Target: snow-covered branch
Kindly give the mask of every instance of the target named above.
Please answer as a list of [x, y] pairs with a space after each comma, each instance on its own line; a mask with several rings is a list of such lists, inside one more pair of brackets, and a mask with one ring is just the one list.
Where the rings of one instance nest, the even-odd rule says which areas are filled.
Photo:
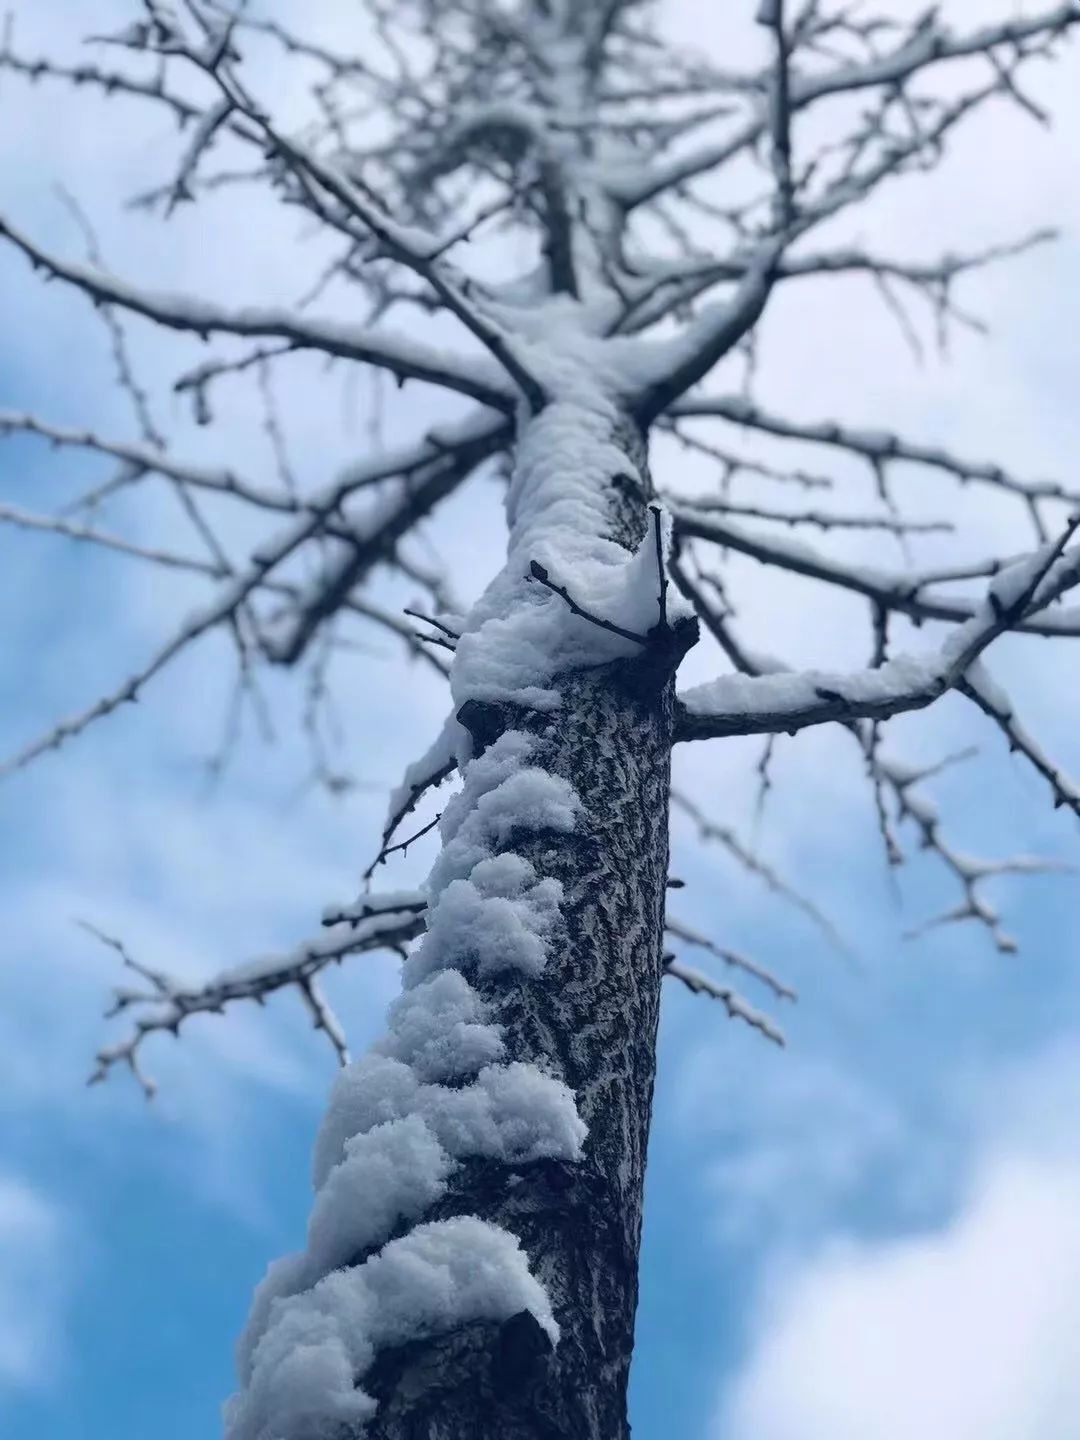
[[[705, 540], [773, 567], [862, 596], [884, 611], [905, 614], [916, 621], [939, 620], [962, 623], [976, 617], [978, 602], [941, 593], [936, 587], [951, 580], [997, 576], [1016, 561], [1015, 557], [978, 562], [947, 569], [894, 571], [863, 563], [849, 564], [834, 559], [807, 542], [754, 530], [726, 516], [721, 507], [678, 509], [674, 511], [676, 535]], [[1046, 607], [1031, 609], [1017, 621], [1016, 628], [1030, 634], [1080, 636], [1080, 611], [1075, 607]], [[882, 525], [903, 534], [903, 521]]]
[[805, 422], [785, 418], [743, 397], [732, 395], [683, 399], [671, 407], [672, 418], [719, 418], [730, 424], [788, 440], [808, 442], [854, 455], [867, 463], [875, 473], [895, 463], [908, 462], [949, 474], [960, 483], [974, 482], [1002, 490], [1027, 501], [1059, 500], [1072, 505], [1080, 505], [1080, 488], [1072, 489], [1050, 479], [1031, 481], [1012, 476], [998, 463], [965, 458], [940, 447], [908, 440], [889, 431], [860, 429], [833, 421]]
[[84, 922], [82, 927], [119, 954], [124, 966], [136, 976], [138, 983], [116, 987], [108, 1016], [131, 1016], [131, 1031], [125, 1038], [100, 1050], [89, 1083], [101, 1083], [118, 1063], [128, 1067], [149, 1097], [157, 1088], [141, 1066], [141, 1049], [148, 1036], [164, 1031], [176, 1036], [185, 1022], [194, 1014], [223, 1014], [230, 1004], [250, 1000], [263, 1005], [269, 996], [284, 988], [297, 987], [317, 1027], [325, 1031], [343, 1064], [347, 1058], [341, 1028], [315, 980], [321, 971], [351, 955], [384, 948], [404, 953], [404, 947], [423, 930], [426, 898], [417, 891], [383, 896], [369, 896], [354, 916], [327, 927], [322, 934], [282, 954], [269, 955], [220, 972], [198, 985], [178, 980], [133, 958], [123, 942]]
[[868, 670], [846, 674], [809, 671], [756, 676], [731, 675], [690, 689], [679, 696], [684, 710], [679, 735], [684, 739], [701, 739], [724, 735], [785, 732], [792, 734], [805, 727], [831, 721], [880, 720], [929, 705], [948, 690], [960, 686], [972, 666], [993, 641], [1080, 584], [1080, 547], [1066, 548], [1080, 522], [1077, 515], [1056, 542], [1002, 571], [994, 580], [979, 611], [949, 636], [939, 651], [924, 657], [898, 656]]
[[502, 411], [512, 408], [512, 390], [500, 384], [498, 373], [480, 359], [467, 363], [452, 352], [436, 351], [411, 338], [326, 319], [314, 320], [301, 313], [282, 308], [247, 307], [234, 309], [199, 298], [148, 290], [122, 281], [101, 270], [62, 259], [45, 249], [0, 215], [0, 239], [7, 239], [28, 258], [34, 268], [74, 286], [97, 304], [111, 304], [170, 329], [189, 332], [207, 340], [212, 334], [280, 339], [296, 347], [385, 369], [401, 380], [414, 379], [456, 392]]

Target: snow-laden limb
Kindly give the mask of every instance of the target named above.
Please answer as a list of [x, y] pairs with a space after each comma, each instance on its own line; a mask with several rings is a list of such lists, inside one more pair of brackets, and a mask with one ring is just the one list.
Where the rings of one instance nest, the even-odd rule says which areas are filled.
[[[411, 455], [398, 476], [385, 476], [398, 481], [396, 489], [386, 494], [372, 516], [352, 519], [351, 534], [337, 543], [288, 621], [275, 636], [269, 656], [279, 664], [291, 664], [300, 658], [323, 622], [336, 614], [373, 565], [387, 554], [406, 531], [456, 489], [505, 442], [503, 429], [479, 424], [474, 435], [466, 435], [447, 447], [437, 434], [428, 437], [415, 460]], [[348, 473], [338, 488], [344, 496], [351, 488]]]
[[651, 343], [641, 356], [639, 373], [642, 390], [638, 405], [643, 418], [650, 422], [665, 412], [687, 391], [700, 381], [750, 333], [764, 312], [776, 278], [776, 268], [788, 241], [787, 233], [763, 243], [747, 267], [733, 295], [728, 301], [716, 302], [705, 310], [673, 339]]
[[0, 69], [35, 83], [42, 80], [57, 81], [75, 88], [94, 89], [106, 98], [117, 96], [158, 105], [182, 125], [198, 120], [203, 111], [190, 100], [167, 86], [160, 72], [151, 78], [85, 62], [65, 64], [44, 56], [33, 57], [15, 52], [9, 33], [5, 31], [0, 47]]
[[782, 1048], [786, 1042], [782, 1031], [771, 1018], [751, 1005], [736, 991], [715, 981], [703, 972], [672, 958], [665, 962], [665, 973], [682, 982], [693, 994], [704, 994], [722, 1002], [730, 1018], [740, 1020]]
[[156, 1087], [141, 1067], [141, 1047], [149, 1036], [162, 1031], [177, 1035], [185, 1021], [195, 1014], [223, 1014], [230, 1004], [250, 999], [262, 1005], [270, 994], [295, 986], [312, 1016], [315, 1027], [325, 1032], [343, 1064], [347, 1053], [343, 1032], [315, 978], [328, 966], [354, 954], [379, 949], [400, 951], [423, 930], [426, 896], [416, 891], [368, 898], [364, 915], [326, 928], [323, 933], [283, 953], [266, 956], [219, 972], [199, 985], [179, 980], [134, 959], [122, 942], [83, 922], [84, 928], [119, 954], [124, 965], [143, 983], [116, 987], [107, 1016], [133, 1016], [130, 1035], [100, 1050], [89, 1083], [101, 1083], [116, 1064], [126, 1064], [149, 1097]]
[[[893, 291], [896, 285], [926, 301], [937, 326], [941, 349], [950, 319], [985, 334], [985, 326], [953, 302], [953, 291], [960, 278], [1004, 260], [1015, 258], [1060, 237], [1054, 229], [1041, 227], [1016, 240], [959, 254], [950, 251], [933, 261], [895, 258], [856, 245], [786, 255], [775, 264], [774, 284], [805, 278], [865, 276], [875, 284], [887, 309], [892, 310], [917, 358], [922, 358], [923, 348]], [[718, 284], [738, 282], [752, 262], [753, 246], [747, 249], [736, 248], [726, 255], [688, 258], [659, 268], [636, 296], [619, 329], [637, 332], [647, 329]]]
[[[1062, 869], [1056, 863], [1024, 856], [992, 861], [960, 852], [946, 837], [939, 808], [922, 787], [943, 770], [970, 758], [976, 752], [970, 747], [929, 765], [914, 767], [881, 751], [876, 727], [866, 722], [838, 722], [858, 745], [873, 787], [879, 825], [890, 866], [902, 864], [905, 859], [883, 799], [887, 793], [898, 819], [916, 830], [919, 850], [934, 854], [960, 888], [963, 898], [946, 912], [906, 932], [907, 938], [917, 938], [940, 924], [972, 921], [985, 927], [1000, 953], [1014, 953], [1017, 941], [1002, 927], [1000, 914], [986, 895], [985, 884], [1005, 874], [1029, 875]], [[780, 661], [757, 654], [739, 640], [729, 619], [705, 603], [677, 564], [672, 575], [695, 599], [696, 607], [741, 676], [756, 676], [791, 673]], [[970, 667], [980, 674], [980, 661]]]
[[[689, 523], [696, 511], [707, 521], [709, 515], [734, 516], [737, 521], [744, 518], [772, 522], [792, 528], [809, 527], [824, 531], [836, 530], [883, 531], [900, 536], [951, 532], [956, 528], [951, 522], [906, 520], [892, 515], [836, 513], [819, 509], [800, 511], [777, 510], [770, 507], [746, 504], [721, 498], [665, 496], [677, 516], [688, 522], [685, 526], [677, 518], [676, 527], [691, 535]], [[719, 532], [715, 535], [698, 534], [698, 538], [721, 539]]]
[[993, 581], [979, 611], [950, 635], [938, 652], [923, 656], [897, 656], [872, 669], [847, 674], [811, 671], [754, 676], [732, 675], [690, 689], [679, 696], [683, 708], [680, 737], [688, 740], [728, 735], [784, 732], [792, 734], [807, 726], [833, 721], [880, 720], [929, 705], [950, 689], [959, 686], [982, 652], [996, 639], [1080, 583], [1080, 548], [1066, 548], [1080, 522], [1078, 515], [1054, 543], [1004, 569]]
[[453, 714], [444, 723], [437, 737], [423, 754], [408, 766], [402, 779], [392, 792], [388, 804], [387, 816], [382, 833], [380, 851], [365, 873], [365, 879], [385, 860], [389, 845], [405, 817], [411, 813], [429, 790], [443, 783], [457, 768], [467, 750], [468, 734]]
[[[150, 398], [147, 391], [137, 378], [125, 329], [120, 319], [109, 306], [98, 306], [98, 312], [108, 335], [118, 385], [128, 398], [143, 440], [155, 449], [165, 449], [167, 441], [151, 414]], [[63, 185], [57, 187], [57, 194], [83, 235], [88, 263], [99, 269], [106, 268], [96, 230], [80, 203]]]
[[[207, 67], [222, 90], [228, 114], [235, 110], [245, 115], [264, 135], [272, 152], [292, 167], [314, 208], [329, 222], [342, 229], [342, 222], [323, 207], [311, 186], [321, 189], [378, 241], [384, 252], [430, 285], [446, 307], [484, 347], [535, 409], [543, 404], [544, 394], [526, 365], [522, 364], [506, 334], [473, 298], [467, 280], [439, 258], [448, 245], [442, 238], [396, 221], [373, 195], [368, 184], [358, 184], [338, 166], [324, 162], [310, 148], [287, 136], [274, 126], [264, 111], [248, 99], [244, 91], [222, 66]], [[450, 377], [435, 381], [482, 400], [482, 395], [457, 383], [469, 379], [458, 371], [457, 356], [449, 357]], [[493, 401], [500, 408], [507, 408], [507, 395]], [[409, 373], [384, 362], [384, 367], [400, 375]], [[441, 374], [437, 358], [432, 373]], [[188, 57], [197, 60], [195, 52], [187, 51]], [[492, 386], [491, 395], [498, 396], [498, 389]]]
[[982, 888], [983, 882], [1006, 876], [1024, 876], [1069, 872], [1071, 867], [1063, 863], [1032, 856], [1018, 856], [999, 861], [989, 861], [952, 851], [954, 873], [961, 878], [964, 893], [962, 900], [952, 907], [906, 930], [903, 938], [907, 940], [919, 939], [937, 928], [973, 920], [983, 924], [992, 935], [997, 949], [1004, 954], [1015, 954], [1019, 948], [1016, 939], [1002, 928], [1000, 915]]
[[400, 379], [415, 379], [456, 392], [501, 411], [512, 407], [512, 392], [499, 383], [498, 373], [480, 358], [465, 362], [452, 351], [435, 351], [411, 338], [326, 319], [315, 320], [296, 310], [253, 307], [231, 309], [200, 298], [145, 289], [120, 280], [103, 271], [62, 259], [45, 249], [0, 215], [0, 239], [7, 239], [28, 258], [34, 268], [74, 286], [96, 303], [106, 303], [146, 318], [166, 328], [189, 332], [206, 339], [212, 334], [283, 339], [293, 346], [385, 369]]

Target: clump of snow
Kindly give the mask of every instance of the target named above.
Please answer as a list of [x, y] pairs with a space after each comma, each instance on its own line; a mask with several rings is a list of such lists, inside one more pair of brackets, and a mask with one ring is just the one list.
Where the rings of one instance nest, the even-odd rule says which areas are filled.
[[[458, 970], [445, 968], [403, 994], [390, 1006], [389, 1033], [372, 1047], [375, 1052], [407, 1063], [417, 1078], [428, 1082], [464, 1076], [501, 1055], [503, 1046], [498, 1030], [486, 1023], [487, 1008], [481, 998]], [[428, 935], [416, 958], [425, 953]], [[441, 902], [431, 920], [436, 921]]]
[[333, 1272], [308, 1291], [277, 1301], [267, 1328], [254, 1351], [249, 1385], [226, 1406], [226, 1440], [334, 1440], [347, 1434], [357, 1438], [376, 1409], [374, 1402], [358, 1385], [379, 1349], [450, 1331], [469, 1320], [503, 1321], [529, 1310], [554, 1344], [560, 1336], [546, 1293], [534, 1276], [515, 1236], [474, 1216], [462, 1216], [418, 1226], [357, 1267]]
[[469, 877], [480, 862], [490, 858], [496, 846], [502, 846], [516, 832], [552, 831], [563, 835], [573, 830], [578, 802], [575, 792], [565, 779], [535, 767], [525, 767], [509, 775], [495, 787], [480, 794], [460, 821], [456, 811], [451, 814], [449, 826], [441, 824], [444, 846], [429, 876], [428, 889], [436, 897], [455, 879]]
[[[407, 1117], [420, 1117], [438, 1142], [452, 1157], [484, 1156], [522, 1163], [540, 1157], [578, 1159], [586, 1132], [568, 1086], [530, 1064], [484, 1065], [473, 1084], [458, 1088], [418, 1082], [411, 1068], [399, 1061], [372, 1054], [343, 1069], [336, 1084], [315, 1146], [314, 1185], [320, 1196], [349, 1158], [359, 1154], [355, 1137], [387, 1131], [391, 1123]], [[387, 1135], [379, 1141], [385, 1153], [391, 1136]]]
[[989, 586], [988, 601], [998, 611], [1007, 611], [1014, 608], [1035, 591], [1041, 579], [1047, 572], [1060, 549], [1060, 544], [1049, 543], [1002, 569], [994, 578]]
[[535, 767], [527, 767], [518, 770], [480, 798], [467, 822], [479, 826], [494, 843], [503, 844], [515, 830], [529, 831], [552, 830], [565, 833], [573, 829], [577, 798], [572, 788], [564, 778]]
[[409, 1235], [392, 1242], [364, 1265], [366, 1288], [378, 1302], [376, 1345], [400, 1344], [423, 1333], [444, 1332], [466, 1320], [505, 1320], [527, 1309], [555, 1344], [560, 1334], [545, 1291], [529, 1271], [528, 1261], [517, 1239], [501, 1228], [469, 1215], [416, 1227]]
[[516, 1062], [507, 1065], [489, 1066], [480, 1072], [474, 1085], [457, 1090], [430, 1086], [421, 1098], [421, 1112], [444, 1146], [457, 1157], [484, 1156], [520, 1164], [543, 1158], [578, 1160], [588, 1129], [578, 1113], [573, 1093], [565, 1084], [528, 1063]]
[[270, 1310], [269, 1323], [253, 1348], [248, 1383], [225, 1404], [225, 1440], [325, 1440], [343, 1433], [349, 1425], [359, 1427], [375, 1413], [375, 1402], [355, 1385], [356, 1378], [369, 1368], [375, 1355], [371, 1335], [373, 1316], [372, 1296], [362, 1282], [363, 1266], [331, 1273], [312, 1288], [277, 1300]]
[[511, 729], [504, 732], [479, 756], [472, 760], [467, 766], [463, 788], [446, 803], [440, 821], [440, 832], [445, 843], [454, 838], [460, 828], [482, 796], [497, 787], [523, 766], [537, 744], [534, 737], [525, 732]]
[[[463, 790], [446, 805], [440, 823], [444, 846], [427, 882], [432, 901], [425, 940], [402, 968], [406, 996], [417, 989], [432, 1002], [473, 1005], [456, 981], [452, 992], [425, 988], [443, 967], [470, 964], [482, 975], [512, 969], [535, 977], [545, 965], [548, 941], [558, 921], [562, 889], [554, 878], [539, 878], [529, 860], [502, 849], [516, 833], [571, 832], [576, 822], [577, 796], [567, 780], [526, 763], [537, 741], [523, 732], [509, 730], [465, 767]], [[430, 1001], [402, 998], [391, 1022], [391, 1037], [379, 1047], [414, 1064], [419, 1048], [403, 1052], [405, 1017], [411, 1017], [409, 1034], [419, 1025], [440, 1051], [435, 1063], [444, 1063], [444, 1050], [466, 1051], [460, 1024], [477, 1022], [477, 1014], [424, 1019]]]
[[401, 977], [406, 988], [419, 984], [444, 964], [447, 956], [460, 964], [470, 963], [481, 975], [512, 969], [532, 977], [540, 974], [546, 964], [548, 939], [558, 919], [562, 890], [561, 882], [549, 877], [530, 885], [513, 899], [501, 894], [488, 895], [472, 880], [454, 880], [443, 892], [432, 915], [423, 945], [404, 964]]
[[455, 1162], [422, 1117], [415, 1113], [381, 1124], [346, 1141], [344, 1157], [330, 1172], [316, 1197], [308, 1228], [308, 1260], [315, 1276], [324, 1275], [386, 1238], [401, 1221], [415, 1218], [442, 1196]]
[[255, 1347], [267, 1328], [274, 1304], [282, 1298], [294, 1294], [305, 1286], [308, 1270], [307, 1253], [297, 1252], [272, 1261], [254, 1293], [247, 1322], [236, 1345], [236, 1366], [241, 1382], [246, 1385], [250, 1380]]
[[341, 1160], [347, 1140], [380, 1124], [406, 1114], [413, 1108], [420, 1082], [407, 1064], [379, 1053], [369, 1053], [339, 1070], [333, 1085], [328, 1105], [316, 1139], [313, 1158], [313, 1185], [317, 1191], [324, 1183], [332, 1167]]

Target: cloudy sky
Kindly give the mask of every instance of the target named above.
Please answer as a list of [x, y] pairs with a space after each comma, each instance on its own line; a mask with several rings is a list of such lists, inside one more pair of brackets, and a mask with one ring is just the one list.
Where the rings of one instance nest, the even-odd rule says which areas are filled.
[[[763, 854], [835, 918], [856, 959], [840, 957], [800, 913], [678, 832], [683, 917], [783, 973], [800, 991], [782, 1054], [688, 993], [666, 995], [633, 1393], [634, 1435], [709, 1440], [1054, 1440], [1072, 1433], [1080, 1395], [1080, 1130], [1080, 902], [1070, 874], [1002, 881], [994, 892], [1020, 954], [1000, 956], [977, 929], [938, 930], [912, 944], [902, 932], [954, 898], [933, 859], [914, 854], [894, 888], [877, 844], [872, 805], [849, 747], [824, 732], [779, 745], [771, 800], [757, 835]], [[439, 687], [374, 631], [334, 672], [348, 765], [363, 784], [337, 803], [307, 787], [301, 685], [273, 679], [278, 739], [268, 746], [250, 723], [220, 784], [206, 773], [228, 708], [228, 656], [213, 641], [184, 659], [132, 707], [0, 789], [0, 878], [6, 934], [0, 956], [0, 1429], [7, 1440], [178, 1440], [214, 1434], [248, 1297], [268, 1260], [300, 1241], [308, 1204], [308, 1151], [333, 1065], [289, 995], [262, 1012], [209, 1019], [147, 1054], [161, 1092], [151, 1108], [124, 1076], [85, 1090], [116, 965], [73, 921], [91, 920], [154, 964], [192, 977], [303, 938], [326, 902], [351, 897], [381, 821], [387, 790], [442, 718]], [[1074, 386], [1080, 352], [1080, 190], [1075, 183], [1080, 53], [1075, 50], [1036, 82], [1058, 122], [1050, 133], [1004, 106], [969, 129], [940, 175], [893, 188], [851, 231], [911, 257], [1007, 239], [1046, 222], [1065, 230], [1057, 246], [972, 280], [965, 296], [993, 328], [990, 341], [958, 336], [951, 362], [916, 366], [870, 289], [840, 281], [786, 295], [762, 335], [762, 400], [800, 417], [870, 423], [1074, 483], [1080, 433]], [[123, 209], [124, 199], [164, 174], [176, 150], [171, 128], [146, 111], [0, 75], [0, 211], [64, 253], [81, 256], [82, 238], [54, 188], [60, 181], [91, 214], [110, 265], [146, 282], [228, 298], [292, 297], [304, 289], [317, 259], [297, 225], [246, 191], [161, 223]], [[0, 748], [8, 752], [127, 673], [199, 596], [185, 580], [51, 539], [0, 530]], [[0, 407], [127, 438], [133, 420], [114, 388], [106, 334], [89, 309], [0, 246]], [[1051, 811], [1043, 789], [956, 701], [896, 725], [895, 753], [927, 760], [974, 740], [980, 755], [933, 787], [957, 846], [990, 856], [1026, 852], [1077, 860], [1075, 822]], [[132, 326], [132, 347], [179, 453], [273, 471], [256, 395], [234, 386], [226, 424], [200, 432], [168, 387], [198, 349]], [[281, 404], [296, 470], [312, 483], [367, 442], [372, 394], [314, 366], [289, 373]], [[859, 655], [858, 615], [749, 569], [739, 577], [753, 638], [792, 662]], [[1006, 648], [997, 663], [1046, 746], [1077, 773], [1080, 676], [1071, 647]], [[100, 472], [27, 439], [0, 441], [0, 499], [44, 511]], [[731, 743], [679, 757], [681, 778], [711, 813], [750, 832], [756, 746]], [[431, 538], [474, 593], [499, 546], [499, 492], [487, 482], [447, 508]], [[131, 13], [119, 0], [26, 0], [16, 6], [18, 49], [80, 54], [79, 36]], [[334, 978], [354, 1051], [375, 1035], [396, 983], [392, 961], [375, 957]], [[1013, 512], [965, 503], [972, 553], [1028, 543]], [[328, 39], [350, 34], [351, 5], [282, 3]], [[166, 496], [120, 518], [148, 540], [176, 533]], [[435, 403], [414, 388], [386, 400], [385, 427], [403, 432]], [[695, 0], [668, 0], [672, 26], [703, 44]], [[959, 24], [1012, 12], [1003, 0], [949, 4]], [[709, 36], [714, 54], [735, 56], [744, 29]], [[911, 476], [915, 504], [952, 504]], [[424, 873], [421, 853], [389, 877], [406, 884]], [[299, 102], [285, 73], [272, 78], [284, 107]]]

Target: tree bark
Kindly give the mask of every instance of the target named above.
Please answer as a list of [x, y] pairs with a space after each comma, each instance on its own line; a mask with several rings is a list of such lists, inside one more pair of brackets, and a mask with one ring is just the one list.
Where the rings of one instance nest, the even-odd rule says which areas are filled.
[[[508, 1059], [532, 1061], [571, 1086], [589, 1133], [580, 1162], [540, 1161], [515, 1168], [488, 1160], [466, 1161], [427, 1220], [474, 1214], [517, 1235], [536, 1275], [548, 1291], [562, 1335], [556, 1348], [527, 1311], [503, 1325], [480, 1323], [381, 1353], [362, 1383], [380, 1406], [366, 1434], [377, 1440], [616, 1440], [629, 1435], [625, 1400], [637, 1299], [644, 1174], [654, 1080], [667, 871], [670, 758], [674, 721], [674, 669], [695, 635], [693, 623], [676, 628], [637, 657], [563, 676], [555, 682], [563, 701], [555, 713], [529, 713], [515, 707], [466, 704], [458, 717], [470, 728], [478, 754], [507, 729], [528, 730], [537, 740], [529, 762], [569, 780], [582, 803], [575, 832], [564, 837], [533, 833], [509, 837], [506, 845], [564, 886], [562, 933], [552, 943], [546, 967], [538, 978], [497, 976], [473, 979], [503, 1031]], [[632, 550], [647, 533], [649, 485], [641, 435], [627, 422], [622, 434], [628, 474], [611, 478], [611, 535]]]

